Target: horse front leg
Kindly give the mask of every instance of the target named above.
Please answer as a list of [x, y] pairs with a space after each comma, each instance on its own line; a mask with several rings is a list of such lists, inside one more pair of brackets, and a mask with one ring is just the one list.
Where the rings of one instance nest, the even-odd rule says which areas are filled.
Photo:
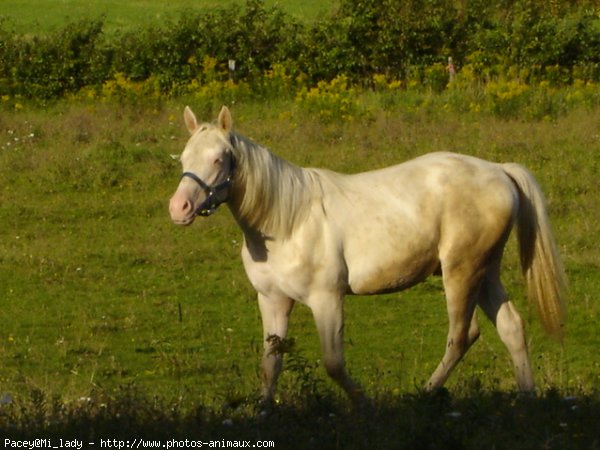
[[368, 400], [360, 386], [351, 379], [346, 370], [345, 365], [343, 349], [343, 331], [344, 327], [343, 310], [343, 297], [336, 295], [311, 296], [309, 304], [315, 320], [320, 339], [323, 355], [325, 368], [329, 376], [339, 384], [345, 391], [350, 398], [357, 406], [361, 407], [367, 404]]
[[261, 315], [263, 328], [263, 354], [261, 364], [261, 379], [262, 383], [261, 392], [261, 405], [268, 407], [272, 404], [277, 379], [281, 371], [282, 365], [282, 353], [277, 349], [277, 345], [287, 336], [289, 317], [294, 304], [293, 300], [283, 296], [266, 296], [259, 293], [258, 298], [259, 307]]

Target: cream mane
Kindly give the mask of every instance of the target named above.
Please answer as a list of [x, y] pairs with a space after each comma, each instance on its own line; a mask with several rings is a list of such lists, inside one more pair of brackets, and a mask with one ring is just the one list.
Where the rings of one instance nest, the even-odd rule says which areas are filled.
[[296, 226], [301, 223], [309, 210], [312, 198], [315, 192], [315, 174], [309, 169], [304, 169], [294, 165], [280, 158], [266, 149], [240, 135], [232, 133], [233, 152], [236, 160], [236, 178], [234, 183], [235, 189], [244, 189], [236, 203], [238, 210], [233, 212], [244, 222], [268, 236], [288, 237]]

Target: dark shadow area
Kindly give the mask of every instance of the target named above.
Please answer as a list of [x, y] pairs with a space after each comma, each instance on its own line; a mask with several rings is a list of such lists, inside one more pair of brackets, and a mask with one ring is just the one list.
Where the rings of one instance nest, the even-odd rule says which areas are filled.
[[600, 394], [566, 397], [555, 391], [547, 391], [536, 397], [525, 397], [510, 393], [476, 391], [456, 397], [445, 390], [432, 394], [406, 394], [398, 396], [382, 393], [367, 411], [354, 411], [345, 400], [331, 393], [315, 393], [310, 396], [286, 398], [268, 414], [257, 411], [251, 398], [229, 399], [218, 411], [199, 405], [183, 409], [182, 404], [144, 396], [132, 388], [125, 388], [109, 396], [102, 394], [70, 404], [44, 398], [39, 392], [33, 392], [27, 404], [6, 403], [0, 406], [0, 435], [5, 448], [10, 448], [11, 440], [45, 439], [55, 447], [79, 441], [83, 448], [146, 448], [158, 445], [162, 448], [199, 448], [221, 448], [247, 446], [256, 448], [269, 445], [277, 449], [319, 449], [330, 448], [355, 449], [600, 449], [599, 419], [600, 415]]

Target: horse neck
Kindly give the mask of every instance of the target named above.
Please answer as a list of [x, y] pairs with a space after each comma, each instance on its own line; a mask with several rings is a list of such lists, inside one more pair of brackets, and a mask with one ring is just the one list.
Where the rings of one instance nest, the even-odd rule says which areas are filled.
[[308, 211], [312, 194], [312, 176], [310, 172], [292, 164], [273, 154], [266, 149], [239, 136], [235, 136], [236, 143], [234, 154], [237, 160], [237, 171], [232, 193], [232, 199], [229, 204], [233, 214], [245, 231], [261, 234], [272, 237], [287, 237], [300, 222]]

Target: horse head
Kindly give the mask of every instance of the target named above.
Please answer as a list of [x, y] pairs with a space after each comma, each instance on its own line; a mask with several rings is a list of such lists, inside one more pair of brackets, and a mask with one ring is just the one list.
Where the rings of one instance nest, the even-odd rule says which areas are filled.
[[197, 215], [208, 216], [215, 212], [219, 205], [228, 200], [235, 169], [235, 160], [233, 156], [232, 127], [232, 118], [229, 109], [223, 106], [219, 114], [216, 124], [199, 124], [192, 110], [187, 106], [184, 111], [184, 120], [188, 130], [191, 135], [180, 158], [182, 164], [183, 172], [178, 188], [170, 200], [169, 210], [173, 222], [180, 225], [190, 225]]

